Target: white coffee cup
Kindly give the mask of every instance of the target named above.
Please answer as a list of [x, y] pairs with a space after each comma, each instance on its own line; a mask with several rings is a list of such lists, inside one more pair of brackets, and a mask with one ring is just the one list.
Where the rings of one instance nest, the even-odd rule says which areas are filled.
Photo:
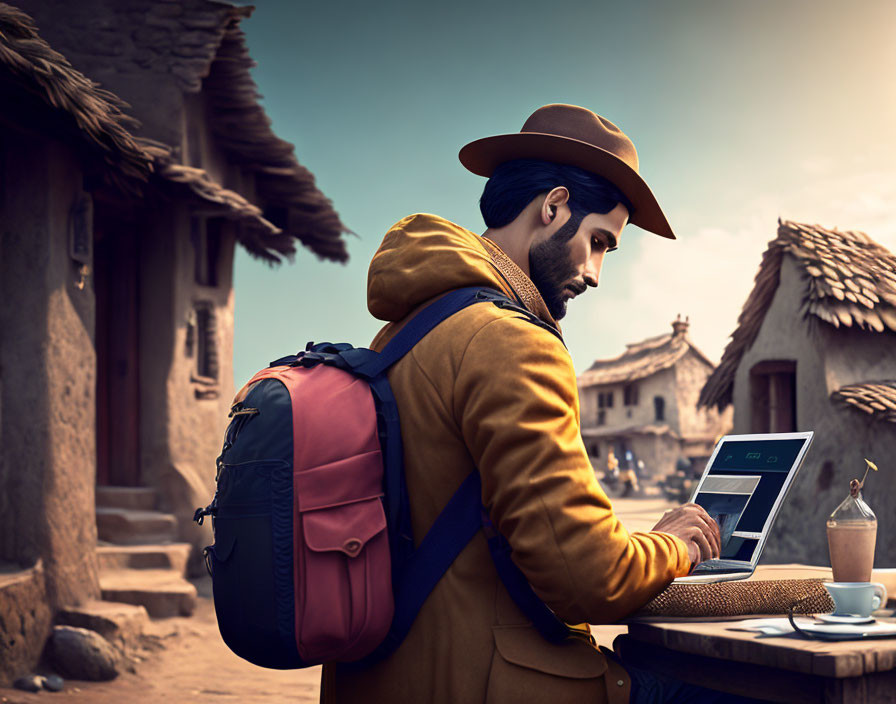
[[831, 582], [823, 584], [835, 603], [834, 615], [841, 616], [853, 616], [868, 617], [874, 611], [887, 603], [887, 591], [883, 584], [867, 582]]

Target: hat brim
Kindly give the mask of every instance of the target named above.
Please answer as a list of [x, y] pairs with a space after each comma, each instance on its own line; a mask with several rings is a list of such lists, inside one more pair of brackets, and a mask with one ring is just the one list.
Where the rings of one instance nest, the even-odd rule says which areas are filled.
[[576, 166], [603, 177], [619, 188], [632, 204], [634, 212], [630, 214], [629, 222], [648, 231], [669, 239], [677, 239], [652, 192], [646, 183], [634, 169], [610, 152], [583, 141], [551, 134], [528, 132], [522, 132], [483, 138], [465, 145], [459, 152], [459, 159], [466, 168], [475, 174], [489, 178], [499, 164], [516, 159], [537, 159]]

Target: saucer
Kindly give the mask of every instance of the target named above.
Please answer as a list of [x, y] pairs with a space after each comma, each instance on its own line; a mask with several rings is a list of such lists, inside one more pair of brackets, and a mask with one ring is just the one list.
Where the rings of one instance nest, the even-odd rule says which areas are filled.
[[826, 614], [821, 614], [816, 616], [817, 619], [827, 623], [842, 624], [863, 624], [875, 621], [874, 617], [870, 616], [856, 616], [848, 615]]

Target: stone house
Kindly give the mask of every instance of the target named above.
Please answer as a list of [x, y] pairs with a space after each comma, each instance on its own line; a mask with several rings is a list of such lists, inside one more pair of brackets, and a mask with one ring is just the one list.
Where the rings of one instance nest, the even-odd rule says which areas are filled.
[[722, 410], [733, 406], [735, 433], [815, 431], [815, 438], [776, 522], [763, 555], [763, 561], [829, 564], [825, 527], [826, 518], [848, 494], [850, 478], [861, 478], [865, 456], [875, 461], [881, 470], [868, 479], [864, 495], [878, 517], [876, 567], [896, 567], [896, 467], [892, 463], [896, 446], [896, 256], [863, 233], [779, 220], [777, 235], [763, 255], [755, 281], [721, 361], [700, 392], [700, 406]]
[[[321, 258], [345, 261], [344, 226], [308, 171], [297, 162], [291, 145], [273, 134], [249, 73], [251, 63], [238, 22], [252, 10], [204, 0], [177, 2], [40, 2], [0, 5], [0, 279], [0, 683], [37, 658], [58, 610], [99, 598], [141, 602], [142, 596], [103, 580], [117, 568], [165, 566], [182, 575], [188, 560], [200, 567], [197, 548], [210, 542], [208, 526], [199, 529], [191, 520], [194, 507], [206, 504], [214, 489], [214, 467], [232, 395], [233, 290], [232, 267], [236, 244], [271, 263], [293, 255], [299, 242]], [[190, 610], [190, 590], [182, 586], [175, 609]], [[165, 615], [166, 604], [144, 601], [151, 615]]]
[[646, 477], [659, 479], [673, 472], [679, 458], [688, 459], [696, 470], [701, 469], [710, 455], [716, 439], [724, 433], [730, 422], [730, 415], [696, 407], [699, 392], [715, 367], [688, 337], [689, 322], [679, 317], [672, 324], [672, 332], [627, 345], [626, 352], [614, 358], [595, 361], [578, 379], [583, 440], [596, 469], [606, 470], [608, 453], [611, 448], [621, 463], [630, 451], [634, 461], [643, 461]]

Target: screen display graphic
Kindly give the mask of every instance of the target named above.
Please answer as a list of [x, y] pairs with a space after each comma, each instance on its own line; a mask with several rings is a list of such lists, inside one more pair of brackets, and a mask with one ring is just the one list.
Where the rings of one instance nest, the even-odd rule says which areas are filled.
[[725, 559], [751, 561], [773, 507], [787, 479], [790, 470], [804, 443], [804, 439], [783, 439], [779, 440], [727, 440], [721, 445], [693, 502], [702, 506], [719, 524], [722, 541], [721, 557]]
[[707, 477], [695, 502], [702, 506], [717, 522], [720, 527], [722, 555], [725, 556], [726, 549], [756, 488], [761, 480], [761, 476], [744, 476], [717, 475]]

